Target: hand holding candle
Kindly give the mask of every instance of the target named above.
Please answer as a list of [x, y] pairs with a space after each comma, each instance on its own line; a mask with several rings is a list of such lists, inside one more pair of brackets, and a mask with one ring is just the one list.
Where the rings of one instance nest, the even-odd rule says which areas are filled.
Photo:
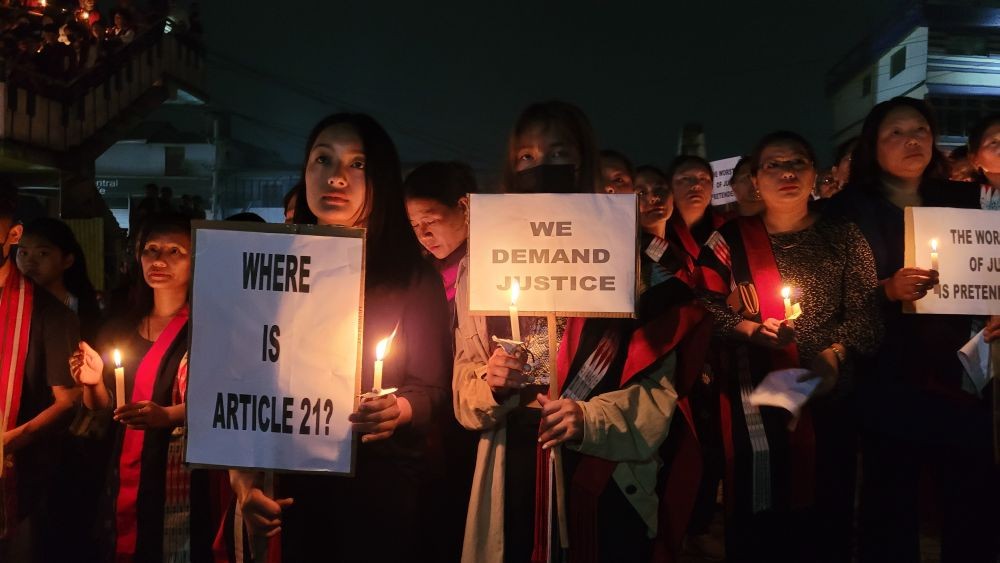
[[126, 398], [124, 370], [121, 364], [122, 360], [120, 351], [116, 348], [113, 352], [113, 359], [115, 363], [114, 378], [115, 376], [115, 386], [116, 408], [120, 408], [126, 404]]
[[511, 289], [511, 304], [509, 308], [509, 312], [511, 325], [512, 340], [519, 342], [521, 342], [521, 338], [518, 314], [517, 303], [520, 289], [518, 281], [514, 279]]

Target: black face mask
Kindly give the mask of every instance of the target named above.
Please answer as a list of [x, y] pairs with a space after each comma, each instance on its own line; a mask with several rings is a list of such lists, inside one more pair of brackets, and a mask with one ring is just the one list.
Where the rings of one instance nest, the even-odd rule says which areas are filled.
[[510, 193], [575, 193], [579, 191], [577, 187], [575, 166], [571, 164], [554, 165], [550, 164], [544, 164], [525, 170], [516, 173], [513, 184], [510, 188]]

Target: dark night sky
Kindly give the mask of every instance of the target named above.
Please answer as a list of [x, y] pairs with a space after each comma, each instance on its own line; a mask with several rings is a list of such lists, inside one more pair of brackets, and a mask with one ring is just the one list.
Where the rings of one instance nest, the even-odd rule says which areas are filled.
[[747, 150], [756, 137], [774, 128], [791, 128], [811, 138], [822, 155], [829, 155], [830, 117], [824, 93], [825, 73], [883, 17], [889, 0], [730, 2], [660, 0], [647, 2], [536, 0], [442, 2], [434, 1], [321, 0], [292, 3], [257, 0], [201, 2], [211, 64], [209, 86], [212, 102], [251, 118], [234, 120], [234, 132], [246, 140], [278, 150], [291, 162], [298, 163], [308, 128], [324, 114], [342, 110], [368, 111], [389, 129], [405, 162], [458, 158], [490, 170], [500, 163], [506, 133], [521, 107], [532, 101], [556, 97], [578, 103], [591, 118], [602, 147], [622, 150], [637, 162], [666, 163], [676, 152], [680, 125], [690, 120], [704, 123], [710, 159], [728, 157]]

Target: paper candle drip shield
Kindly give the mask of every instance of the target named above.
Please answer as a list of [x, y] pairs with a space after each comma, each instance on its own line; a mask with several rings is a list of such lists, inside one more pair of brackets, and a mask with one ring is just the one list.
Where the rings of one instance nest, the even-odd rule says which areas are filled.
[[790, 299], [791, 293], [791, 288], [786, 286], [782, 289], [781, 293], [783, 298], [785, 319], [787, 321], [793, 321], [802, 315], [801, 305], [797, 302], [792, 304]]

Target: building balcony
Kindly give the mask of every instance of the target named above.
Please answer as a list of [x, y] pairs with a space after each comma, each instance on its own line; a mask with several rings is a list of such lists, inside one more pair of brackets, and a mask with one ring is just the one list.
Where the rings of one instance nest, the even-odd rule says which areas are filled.
[[198, 41], [185, 35], [165, 32], [162, 21], [136, 37], [130, 44], [111, 54], [104, 62], [69, 81], [56, 80], [42, 74], [15, 68], [6, 70], [0, 89], [0, 158], [60, 169], [73, 168], [93, 161], [149, 112], [171, 98], [200, 102], [205, 99], [206, 65], [204, 51]]

